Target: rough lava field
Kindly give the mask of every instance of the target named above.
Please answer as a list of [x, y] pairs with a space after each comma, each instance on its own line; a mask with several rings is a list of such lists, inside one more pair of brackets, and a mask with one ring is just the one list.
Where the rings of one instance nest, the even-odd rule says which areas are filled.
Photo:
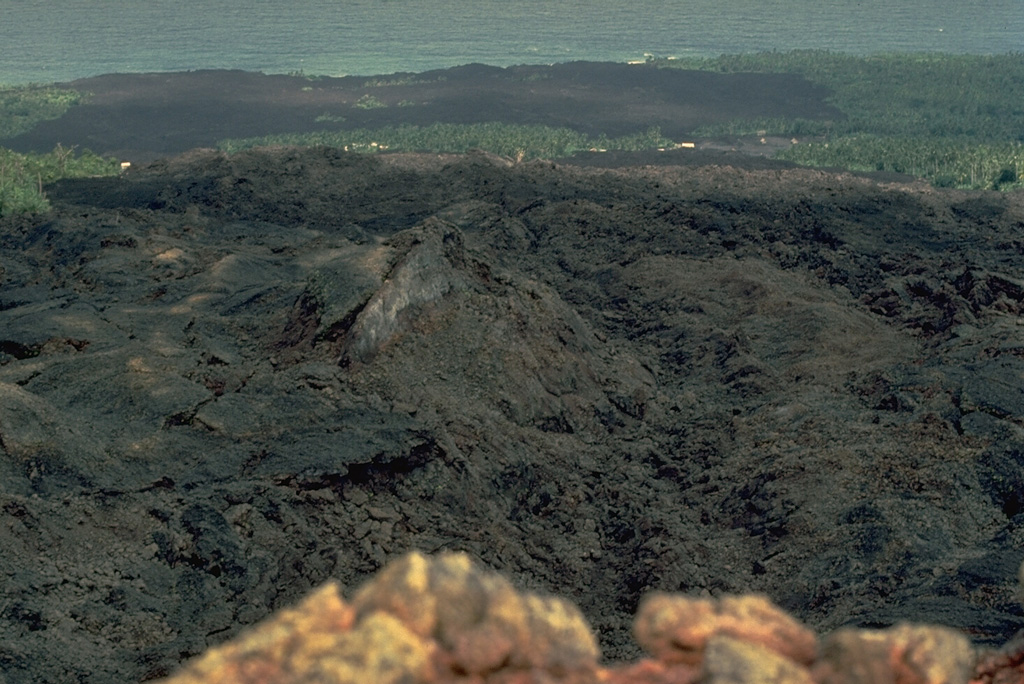
[[606, 662], [638, 657], [630, 629], [642, 597], [653, 589], [703, 597], [760, 591], [819, 633], [843, 626], [886, 627], [904, 619], [958, 628], [977, 645], [1002, 645], [1022, 624], [1015, 579], [1024, 551], [1024, 196], [970, 192], [722, 157], [731, 163], [602, 167], [543, 161], [517, 163], [487, 154], [361, 156], [332, 150], [279, 148], [227, 155], [204, 149], [135, 166], [121, 177], [64, 181], [47, 189], [54, 211], [0, 221], [0, 681], [113, 683], [157, 679], [333, 578], [349, 591], [407, 551], [461, 551], [523, 590], [560, 595], [577, 605], [593, 629]]

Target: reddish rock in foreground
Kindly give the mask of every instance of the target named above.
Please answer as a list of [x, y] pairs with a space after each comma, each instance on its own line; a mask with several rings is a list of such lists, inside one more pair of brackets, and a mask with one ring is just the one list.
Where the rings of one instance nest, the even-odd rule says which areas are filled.
[[543, 683], [664, 684], [714, 683], [719, 684], [967, 684], [974, 667], [974, 682], [1021, 682], [1019, 643], [977, 661], [966, 637], [943, 627], [902, 624], [887, 630], [839, 629], [819, 647], [816, 635], [761, 595], [702, 600], [660, 593], [646, 599], [634, 625], [638, 641], [652, 657], [633, 664], [601, 667], [595, 638], [577, 607], [561, 599], [516, 591], [503, 576], [476, 568], [465, 554], [446, 554], [430, 557], [414, 552], [391, 564], [346, 602], [337, 583], [327, 583], [298, 604], [199, 658], [162, 684], [202, 684], [382, 683], [539, 684]]
[[413, 552], [391, 564], [357, 592], [351, 604], [345, 602], [336, 583], [325, 585], [296, 606], [198, 659], [165, 684], [199, 683], [274, 684], [314, 681], [323, 683], [486, 682], [597, 682], [598, 644], [578, 609], [562, 599], [516, 592], [504, 577], [476, 569], [465, 554], [446, 554], [431, 558]]
[[975, 666], [974, 673], [971, 680], [971, 684], [1024, 684], [1024, 631], [1020, 631], [999, 650], [992, 651], [981, 654]]
[[812, 663], [817, 655], [817, 639], [813, 633], [762, 596], [726, 597], [719, 600], [689, 598], [684, 596], [656, 593], [649, 596], [641, 607], [635, 623], [636, 638], [645, 651], [666, 662], [700, 663], [706, 650], [715, 637], [726, 637], [758, 645], [780, 656], [804, 665]]

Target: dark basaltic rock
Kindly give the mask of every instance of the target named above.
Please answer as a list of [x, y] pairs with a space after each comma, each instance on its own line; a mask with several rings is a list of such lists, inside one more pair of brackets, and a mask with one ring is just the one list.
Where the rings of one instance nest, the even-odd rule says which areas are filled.
[[[219, 70], [139, 74], [109, 74], [58, 85], [84, 94], [81, 102], [56, 119], [40, 122], [31, 130], [0, 142], [4, 147], [21, 152], [49, 152], [57, 143], [139, 163], [215, 145], [224, 138], [242, 138], [281, 134], [407, 126], [500, 122], [568, 128], [595, 137], [632, 135], [656, 126], [671, 139], [684, 139], [700, 126], [742, 118], [840, 120], [846, 116], [826, 100], [830, 91], [796, 74], [717, 73], [665, 68], [643, 64], [575, 62], [562, 64], [501, 67], [473, 64], [422, 73], [385, 76], [311, 77]], [[741, 156], [690, 150], [684, 160]], [[743, 146], [761, 155], [768, 146], [759, 143]], [[983, 209], [965, 203], [964, 211], [974, 214]], [[381, 106], [364, 107], [368, 99]]]
[[1016, 464], [1021, 453], [1015, 334], [1020, 314], [1011, 275], [1024, 270], [1017, 244], [1024, 211], [1019, 195], [999, 196], [1000, 212], [965, 210], [992, 204], [991, 193], [962, 193], [809, 170], [747, 170], [731, 167], [593, 169], [471, 155], [353, 156], [331, 149], [276, 149], [229, 156], [200, 151], [133, 170], [119, 178], [64, 182], [47, 189], [56, 209], [48, 216], [7, 218], [0, 225], [0, 544], [0, 668], [8, 682], [124, 682], [159, 677], [331, 578], [353, 587], [406, 551], [462, 550], [522, 588], [563, 595], [580, 607], [610, 660], [639, 655], [629, 633], [641, 596], [653, 589], [705, 597], [759, 591], [821, 634], [843, 626], [886, 627], [907, 620], [963, 629], [978, 644], [1005, 642], [1021, 623], [1014, 576], [1022, 545]]

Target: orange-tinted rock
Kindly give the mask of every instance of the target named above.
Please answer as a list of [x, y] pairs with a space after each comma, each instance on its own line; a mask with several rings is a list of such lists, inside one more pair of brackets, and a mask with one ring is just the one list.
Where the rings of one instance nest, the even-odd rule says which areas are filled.
[[433, 677], [432, 662], [433, 644], [418, 637], [396, 618], [383, 612], [377, 612], [360, 621], [357, 627], [340, 639], [336, 639], [330, 650], [318, 653], [315, 658], [302, 663], [302, 681], [312, 681], [321, 684], [352, 684], [372, 682], [376, 684], [404, 684], [408, 682], [431, 681]]
[[525, 644], [524, 660], [533, 667], [546, 669], [559, 674], [595, 668], [599, 657], [599, 649], [586, 620], [574, 604], [558, 597], [544, 597], [528, 594], [523, 597], [528, 629], [528, 639]]
[[829, 636], [824, 643], [822, 657], [815, 669], [816, 679], [823, 684], [966, 684], [973, 669], [975, 654], [968, 640], [960, 633], [943, 627], [903, 624], [884, 630], [840, 629]]
[[814, 660], [817, 652], [817, 641], [814, 634], [763, 596], [725, 597], [717, 600], [692, 598], [655, 592], [642, 602], [634, 627], [637, 642], [649, 653], [668, 662], [684, 662], [694, 664], [701, 662], [709, 639], [717, 634], [760, 645], [797, 663], [808, 664]]
[[980, 655], [975, 665], [974, 673], [971, 680], [971, 684], [1024, 684], [1024, 630], [1016, 634], [1009, 642], [999, 649], [985, 652]]
[[357, 592], [351, 605], [345, 603], [336, 583], [329, 583], [299, 604], [196, 660], [163, 684], [286, 684], [315, 681], [319, 684], [368, 684], [448, 682], [466, 684], [590, 683], [596, 681], [598, 652], [596, 641], [577, 607], [559, 598], [517, 593], [504, 577], [476, 569], [465, 554], [445, 554], [431, 558], [412, 552], [386, 568]]
[[599, 681], [603, 684], [692, 684], [698, 680], [701, 670], [695, 666], [682, 663], [666, 663], [662, 661], [650, 659], [645, 659], [633, 664], [620, 666], [600, 672]]
[[972, 684], [1024, 684], [1024, 636], [975, 662], [974, 653], [966, 638], [953, 630], [929, 626], [899, 625], [887, 630], [839, 630], [828, 637], [818, 658], [816, 636], [764, 597], [757, 595], [710, 600], [656, 593], [644, 600], [636, 620], [637, 639], [655, 658], [607, 668], [597, 666], [598, 648], [589, 627], [576, 607], [562, 599], [517, 592], [502, 576], [476, 568], [465, 554], [443, 554], [431, 558], [414, 552], [391, 564], [356, 592], [351, 605], [344, 601], [337, 583], [330, 582], [296, 605], [194, 661], [162, 684], [557, 684], [966, 684], [974, 667]]
[[413, 552], [387, 567], [372, 581], [359, 590], [352, 601], [358, 616], [381, 609], [399, 618], [420, 636], [435, 639], [447, 653], [452, 670], [469, 674], [485, 674], [505, 666], [522, 669], [536, 668], [561, 674], [578, 670], [595, 671], [599, 652], [596, 642], [583, 616], [573, 604], [559, 598], [517, 593], [504, 577], [477, 569], [465, 554], [445, 554], [432, 558]]
[[706, 646], [699, 681], [703, 684], [814, 684], [809, 671], [804, 667], [760, 644], [739, 640], [729, 636], [715, 635], [710, 638]]
[[271, 619], [245, 632], [234, 640], [210, 651], [191, 663], [177, 675], [165, 680], [166, 684], [281, 684], [298, 680], [306, 675], [311, 664], [338, 649], [339, 643], [346, 638], [354, 622], [354, 610], [343, 600], [338, 584], [332, 582], [320, 588], [294, 608], [281, 611]]

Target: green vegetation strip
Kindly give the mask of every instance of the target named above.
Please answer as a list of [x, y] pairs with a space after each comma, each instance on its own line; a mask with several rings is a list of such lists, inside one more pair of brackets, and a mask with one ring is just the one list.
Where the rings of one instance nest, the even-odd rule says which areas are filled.
[[343, 131], [327, 131], [299, 134], [287, 134], [241, 139], [226, 139], [218, 143], [219, 148], [230, 153], [254, 147], [279, 145], [328, 146], [357, 152], [404, 151], [447, 153], [459, 153], [474, 149], [482, 149], [496, 154], [519, 159], [566, 157], [586, 150], [641, 150], [672, 146], [673, 142], [662, 136], [657, 127], [633, 135], [616, 138], [601, 136], [593, 138], [567, 128], [555, 128], [537, 125], [517, 125], [492, 122], [472, 124], [453, 124], [439, 123], [423, 127], [411, 125]]
[[[58, 145], [48, 154], [22, 154], [0, 147], [0, 217], [19, 213], [42, 212], [50, 208], [42, 186], [59, 179], [69, 177], [112, 175], [119, 173], [121, 164], [115, 160], [102, 158], [88, 151], [76, 153], [75, 149]], [[71, 107], [79, 103], [85, 96], [80, 92], [52, 86], [29, 85], [25, 86], [0, 86], [0, 140], [13, 137], [30, 130], [42, 121], [59, 118]]]
[[32, 129], [41, 121], [59, 118], [71, 107], [79, 103], [84, 95], [76, 91], [50, 86], [27, 85], [29, 86], [0, 86], [0, 139], [10, 138]]
[[117, 175], [120, 171], [120, 161], [100, 157], [88, 151], [76, 154], [74, 148], [67, 148], [59, 145], [48, 154], [21, 154], [0, 147], [0, 217], [20, 213], [35, 213], [47, 211], [50, 207], [43, 188], [45, 184], [64, 178]]
[[658, 66], [706, 70], [718, 72], [796, 73], [833, 91], [828, 100], [846, 115], [844, 120], [820, 121], [776, 119], [738, 120], [696, 131], [701, 136], [761, 134], [821, 138], [817, 142], [796, 145], [778, 156], [804, 164], [859, 169], [900, 171], [923, 177], [936, 184], [968, 188], [1009, 188], [1021, 186], [1024, 167], [1020, 146], [1024, 141], [1024, 52], [1003, 55], [887, 54], [862, 57], [819, 51], [794, 51], [722, 56], [714, 59], [657, 60]]
[[862, 171], [890, 171], [908, 174], [929, 179], [934, 185], [942, 187], [977, 188], [988, 187], [999, 189], [1020, 186], [1020, 172], [1024, 170], [1024, 146], [1021, 142], [979, 143], [969, 140], [944, 139], [940, 141], [931, 138], [860, 135], [847, 135], [828, 142], [812, 142], [793, 146], [776, 156], [805, 165], [839, 167]]

